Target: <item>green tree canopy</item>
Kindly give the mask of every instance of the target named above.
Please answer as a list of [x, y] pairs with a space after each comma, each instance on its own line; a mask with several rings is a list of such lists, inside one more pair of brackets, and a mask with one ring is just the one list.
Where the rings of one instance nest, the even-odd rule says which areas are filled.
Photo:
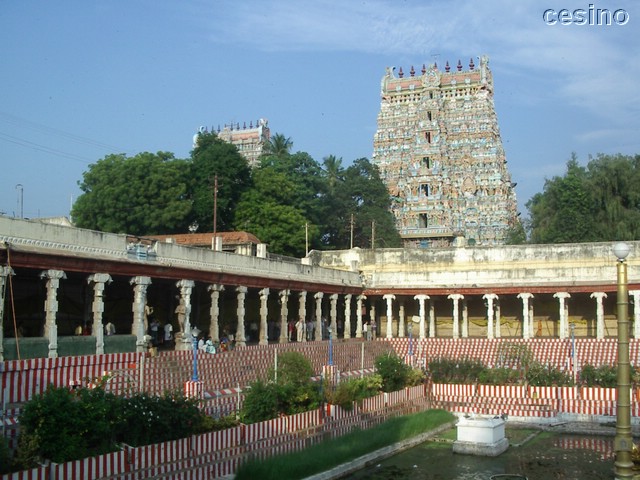
[[89, 166], [89, 170], [83, 174], [83, 180], [78, 183], [82, 192], [72, 208], [72, 216], [77, 227], [109, 232], [141, 235], [160, 234], [186, 231], [192, 204], [188, 197], [188, 176], [189, 166], [187, 161], [174, 159], [173, 154], [165, 152], [151, 153], [145, 152], [131, 157], [121, 154], [110, 155]]
[[567, 173], [563, 176], [546, 180], [543, 192], [535, 194], [525, 205], [529, 211], [529, 235], [531, 243], [554, 243], [635, 240], [640, 239], [640, 156], [600, 155], [591, 159], [586, 167], [580, 166], [574, 153], [567, 163]]
[[336, 176], [337, 187], [330, 189], [326, 202], [329, 207], [325, 214], [325, 227], [323, 240], [326, 247], [343, 249], [350, 248], [351, 240], [351, 223], [353, 218], [353, 246], [364, 248], [371, 248], [373, 235], [375, 235], [375, 247], [399, 247], [401, 243], [390, 208], [390, 197], [387, 189], [380, 177], [378, 168], [365, 158], [355, 160], [342, 174]]
[[[193, 219], [199, 224], [202, 231], [213, 231], [214, 202], [216, 206], [217, 231], [229, 230], [233, 227], [235, 210], [242, 193], [251, 186], [251, 171], [246, 159], [240, 154], [235, 146], [218, 138], [216, 133], [199, 133], [196, 148], [191, 152], [192, 160], [190, 185], [193, 202]], [[216, 178], [217, 176], [217, 196], [214, 195]]]

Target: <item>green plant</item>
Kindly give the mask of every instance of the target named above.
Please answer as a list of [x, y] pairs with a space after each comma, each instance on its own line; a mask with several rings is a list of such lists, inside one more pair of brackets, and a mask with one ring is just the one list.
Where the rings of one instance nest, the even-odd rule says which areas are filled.
[[376, 358], [374, 363], [376, 371], [382, 378], [382, 390], [385, 392], [390, 392], [402, 389], [406, 386], [411, 368], [400, 359], [397, 355], [390, 353], [381, 355]]
[[584, 364], [580, 372], [580, 383], [589, 387], [596, 387], [594, 386], [611, 388], [617, 386], [617, 372], [616, 368], [608, 365], [603, 365], [596, 367], [588, 364]]
[[380, 392], [382, 385], [382, 379], [379, 375], [375, 374], [370, 376], [343, 381], [334, 389], [328, 388], [328, 383], [325, 383], [324, 390], [326, 393], [326, 398], [329, 403], [339, 406], [346, 410], [352, 410], [354, 402], [361, 404], [364, 399], [374, 396]]
[[243, 423], [254, 423], [278, 417], [279, 405], [277, 387], [275, 383], [267, 383], [261, 380], [257, 380], [249, 385], [245, 392], [245, 399], [240, 414], [240, 418]]
[[454, 383], [469, 384], [477, 382], [486, 368], [477, 359], [468, 359], [464, 358], [456, 359], [441, 357], [430, 361], [429, 366], [429, 373], [433, 382], [438, 383]]

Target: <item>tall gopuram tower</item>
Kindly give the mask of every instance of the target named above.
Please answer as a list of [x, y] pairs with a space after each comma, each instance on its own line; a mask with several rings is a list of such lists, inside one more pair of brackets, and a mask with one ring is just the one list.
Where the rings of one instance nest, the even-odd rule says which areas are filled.
[[[238, 123], [225, 124], [222, 130], [219, 125], [216, 131], [212, 126], [211, 131], [216, 133], [219, 138], [238, 147], [239, 152], [247, 161], [250, 167], [257, 166], [260, 156], [265, 152], [270, 140], [270, 132], [267, 119], [260, 119], [255, 122], [255, 127], [252, 120], [247, 127], [246, 121], [242, 126]], [[193, 146], [195, 149], [198, 133], [208, 132], [207, 127], [200, 127], [198, 132], [193, 136]]]
[[435, 64], [422, 69], [418, 75], [412, 66], [407, 76], [400, 67], [396, 75], [393, 68], [388, 68], [381, 82], [381, 105], [374, 142], [373, 163], [379, 167], [381, 176], [393, 198], [392, 210], [396, 220], [396, 225], [406, 247], [439, 247], [465, 242], [470, 245], [503, 245], [508, 230], [517, 223], [517, 203], [499, 131], [493, 98], [493, 80], [486, 56], [481, 56], [478, 68], [471, 58], [468, 70], [464, 70], [460, 60], [454, 69], [447, 63], [443, 72]]

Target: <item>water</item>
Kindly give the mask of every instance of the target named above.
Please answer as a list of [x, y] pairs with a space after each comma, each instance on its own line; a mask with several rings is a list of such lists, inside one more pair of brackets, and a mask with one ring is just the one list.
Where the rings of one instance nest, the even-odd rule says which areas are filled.
[[[555, 434], [547, 432], [506, 432], [511, 444], [507, 451], [496, 457], [483, 457], [471, 455], [453, 454], [451, 443], [435, 442], [427, 442], [385, 460], [345, 478], [379, 480], [401, 479], [420, 480], [488, 480], [492, 475], [503, 474], [515, 474], [524, 475], [530, 480], [551, 480], [555, 479], [570, 480], [593, 480], [613, 478], [613, 437]], [[526, 434], [526, 438], [513, 439]], [[519, 442], [522, 446], [513, 446]]]

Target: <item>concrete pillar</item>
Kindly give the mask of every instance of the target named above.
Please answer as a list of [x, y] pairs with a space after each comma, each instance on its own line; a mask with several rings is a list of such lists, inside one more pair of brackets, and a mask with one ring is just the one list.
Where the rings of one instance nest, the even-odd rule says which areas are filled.
[[356, 331], [356, 338], [363, 338], [363, 315], [362, 315], [364, 307], [363, 302], [368, 298], [364, 295], [357, 295], [357, 309], [356, 316], [357, 320]]
[[248, 289], [244, 286], [239, 286], [236, 288], [237, 296], [237, 328], [235, 338], [236, 342], [236, 346], [242, 347], [246, 346], [245, 327], [245, 302], [246, 296]]
[[306, 302], [307, 292], [302, 290], [299, 294], [299, 311], [298, 315], [299, 319], [303, 324], [302, 342], [307, 342], [306, 321]]
[[603, 339], [605, 331], [604, 317], [603, 298], [607, 298], [607, 294], [604, 292], [594, 292], [590, 294], [590, 298], [595, 298], [597, 303], [596, 310], [596, 339]]
[[633, 306], [634, 317], [633, 330], [633, 337], [636, 339], [640, 338], [640, 290], [629, 290], [629, 295], [634, 299], [632, 300]]
[[337, 306], [338, 294], [330, 294], [330, 326], [332, 333], [333, 339], [337, 339]]
[[386, 302], [387, 307], [386, 310], [387, 321], [386, 326], [386, 338], [389, 339], [393, 337], [392, 330], [392, 314], [393, 316], [392, 303], [395, 299], [395, 295], [391, 294], [387, 294], [382, 297]]
[[568, 307], [565, 300], [572, 296], [567, 292], [558, 292], [553, 295], [554, 298], [558, 298], [559, 302], [559, 338], [564, 339], [568, 338]]
[[88, 277], [86, 281], [90, 284], [93, 283], [94, 292], [92, 306], [93, 319], [92, 326], [92, 334], [96, 339], [96, 354], [104, 354], [104, 331], [103, 318], [104, 306], [103, 295], [106, 282], [110, 284], [112, 280], [109, 274], [103, 273], [96, 273]]
[[210, 315], [210, 321], [209, 332], [212, 342], [219, 342], [220, 338], [219, 331], [219, 312], [220, 314], [219, 303], [220, 293], [224, 290], [224, 286], [219, 284], [212, 284], [208, 286], [208, 290], [210, 293], [211, 298]]
[[[14, 274], [13, 269], [7, 266], [0, 266], [0, 362], [4, 361], [4, 351], [3, 347], [4, 335], [4, 326], [3, 321], [4, 317], [5, 295], [6, 290], [5, 286], [7, 282], [7, 277]], [[16, 338], [19, 337], [19, 330], [15, 334]]]
[[452, 314], [453, 322], [453, 332], [452, 337], [456, 339], [460, 337], [459, 330], [459, 301], [465, 298], [460, 294], [450, 294], [447, 298], [453, 300], [453, 316]]
[[371, 302], [370, 311], [370, 322], [369, 329], [371, 332], [371, 338], [375, 340], [379, 334], [378, 329], [377, 321], [376, 312], [375, 300]]
[[150, 277], [144, 276], [138, 276], [132, 278], [129, 283], [133, 286], [133, 293], [134, 291], [132, 308], [133, 318], [131, 334], [136, 337], [136, 351], [140, 353], [146, 350], [144, 319], [147, 300], [147, 292], [148, 286], [152, 283]]
[[351, 338], [351, 306], [352, 294], [346, 294], [344, 297], [345, 301], [345, 305], [344, 316], [345, 316], [344, 323], [344, 329], [343, 338], [347, 339]]
[[317, 341], [322, 341], [322, 321], [321, 323], [322, 315], [322, 301], [324, 294], [323, 292], [317, 292], [314, 296], [316, 301], [315, 318], [316, 316], [315, 339]]
[[518, 293], [517, 298], [521, 299], [523, 304], [522, 311], [523, 320], [522, 321], [522, 334], [524, 339], [528, 339], [533, 337], [532, 325], [532, 321], [529, 317], [529, 300], [535, 296], [532, 294], [527, 292], [523, 292], [519, 294]]
[[260, 318], [259, 341], [259, 345], [268, 345], [268, 297], [270, 292], [270, 288], [264, 288], [259, 291], [260, 303]]
[[399, 316], [398, 333], [398, 337], [403, 338], [406, 336], [405, 333], [405, 308], [404, 301], [399, 301]]
[[462, 338], [468, 338], [469, 332], [468, 309], [468, 300], [465, 298], [463, 298], [462, 303], [462, 335], [461, 333]]
[[495, 294], [485, 294], [482, 298], [486, 300], [488, 324], [487, 329], [487, 339], [491, 339], [495, 338], [494, 315], [494, 301], [498, 299], [498, 296]]
[[430, 300], [429, 305], [429, 337], [431, 338], [435, 338], [436, 334], [435, 325], [435, 305], [433, 300]]
[[180, 330], [180, 334], [175, 336], [175, 350], [193, 350], [193, 342], [191, 333], [193, 325], [191, 325], [190, 315], [192, 310], [191, 303], [191, 294], [195, 284], [194, 281], [183, 279], [175, 283], [179, 291], [179, 304], [176, 310]]
[[419, 302], [419, 338], [423, 340], [426, 336], [426, 328], [425, 301], [431, 298], [427, 295], [423, 294], [414, 295], [414, 299]]
[[279, 291], [280, 309], [280, 332], [279, 343], [288, 343], [288, 298], [291, 291], [287, 289]]

